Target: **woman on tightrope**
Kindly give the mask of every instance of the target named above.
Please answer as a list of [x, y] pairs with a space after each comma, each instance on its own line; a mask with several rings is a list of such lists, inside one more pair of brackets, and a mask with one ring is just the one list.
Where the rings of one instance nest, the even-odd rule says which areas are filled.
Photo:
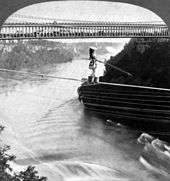
[[92, 71], [92, 73], [89, 78], [91, 79], [88, 81], [92, 82], [96, 82], [95, 71], [96, 73], [97, 64], [97, 60], [95, 54], [95, 50], [98, 49], [94, 47], [90, 47], [89, 50], [89, 58], [90, 62], [89, 65], [89, 69], [93, 70]]

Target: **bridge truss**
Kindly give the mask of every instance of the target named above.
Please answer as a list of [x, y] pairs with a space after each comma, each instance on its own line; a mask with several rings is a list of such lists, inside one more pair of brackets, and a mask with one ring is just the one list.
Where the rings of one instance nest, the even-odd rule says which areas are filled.
[[80, 39], [87, 38], [127, 38], [148, 37], [169, 38], [170, 36], [168, 32], [168, 27], [164, 24], [139, 23], [124, 23], [106, 22], [108, 23], [102, 22], [72, 22], [60, 23], [54, 22], [52, 23], [7, 23], [2, 26], [0, 32], [0, 40], [4, 40], [25, 39], [73, 39], [82, 38]]

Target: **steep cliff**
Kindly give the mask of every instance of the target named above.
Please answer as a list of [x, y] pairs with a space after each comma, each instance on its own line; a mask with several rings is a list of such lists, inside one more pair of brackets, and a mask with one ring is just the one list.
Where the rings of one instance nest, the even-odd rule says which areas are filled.
[[170, 40], [166, 39], [143, 39], [137, 38], [139, 39], [132, 39], [129, 43], [125, 45], [124, 49], [118, 54], [114, 57], [111, 57], [108, 63], [111, 64], [115, 65], [129, 72], [133, 75], [133, 77], [129, 77], [117, 71], [112, 68], [107, 64], [106, 67], [106, 71], [103, 80], [109, 82], [114, 82], [119, 83], [149, 86], [166, 88], [170, 88]]
[[72, 50], [71, 50], [64, 44], [57, 42], [53, 42], [42, 40], [31, 40], [29, 41], [20, 41], [15, 43], [1, 44], [0, 61], [0, 68], [12, 69], [16, 70], [25, 69], [37, 69], [47, 65], [51, 65], [59, 63], [67, 62], [72, 60], [74, 55], [73, 56]]

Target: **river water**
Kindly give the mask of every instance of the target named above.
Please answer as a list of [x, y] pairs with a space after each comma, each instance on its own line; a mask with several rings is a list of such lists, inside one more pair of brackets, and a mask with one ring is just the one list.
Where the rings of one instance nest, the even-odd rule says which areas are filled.
[[[106, 125], [105, 122], [94, 115], [85, 111], [83, 107], [77, 98], [77, 89], [81, 82], [54, 79], [30, 81], [19, 82], [15, 87], [7, 86], [0, 91], [0, 118], [1, 124], [5, 126], [5, 129], [2, 133], [2, 139], [4, 143], [11, 146], [10, 152], [16, 155], [16, 161], [12, 164], [16, 170], [22, 169], [29, 165], [35, 165], [41, 175], [47, 176], [49, 181], [58, 181], [62, 180], [75, 181], [98, 181], [136, 180], [134, 181], [142, 180], [146, 181], [162, 180], [143, 166], [139, 160], [143, 146], [137, 143], [137, 138], [139, 135], [130, 130], [125, 127], [113, 126]], [[54, 75], [58, 76], [79, 78], [87, 77], [88, 71], [88, 60], [75, 60], [72, 62], [56, 65], [56, 68]]]

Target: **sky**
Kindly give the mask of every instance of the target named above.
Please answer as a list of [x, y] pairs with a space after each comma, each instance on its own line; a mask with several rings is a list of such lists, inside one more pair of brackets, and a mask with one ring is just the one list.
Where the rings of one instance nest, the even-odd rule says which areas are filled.
[[16, 12], [16, 14], [39, 17], [49, 18], [60, 19], [75, 20], [96, 21], [122, 21], [120, 22], [130, 21], [134, 22], [141, 21], [161, 21], [161, 20], [157, 15], [150, 11], [146, 9], [142, 8], [138, 6], [122, 3], [113, 2], [95, 1], [53, 1], [55, 2], [50, 2], [35, 4], [24, 8]]

